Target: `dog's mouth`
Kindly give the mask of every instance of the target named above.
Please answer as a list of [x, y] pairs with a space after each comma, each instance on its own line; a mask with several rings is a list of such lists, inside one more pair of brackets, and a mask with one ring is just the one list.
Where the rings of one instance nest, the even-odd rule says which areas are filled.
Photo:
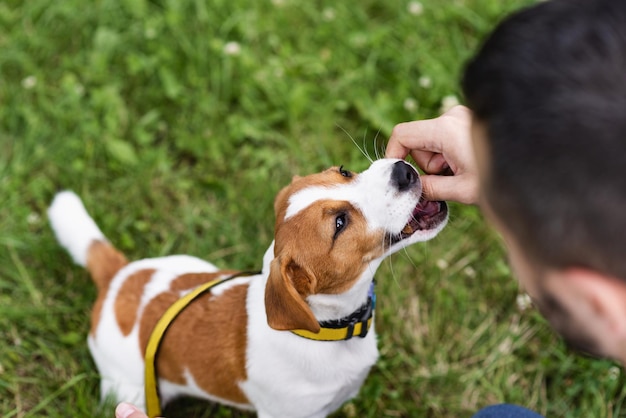
[[428, 231], [434, 229], [439, 226], [442, 222], [446, 220], [448, 208], [446, 202], [442, 201], [433, 201], [421, 200], [415, 207], [409, 220], [399, 234], [397, 235], [396, 240], [399, 241], [410, 237], [419, 231]]

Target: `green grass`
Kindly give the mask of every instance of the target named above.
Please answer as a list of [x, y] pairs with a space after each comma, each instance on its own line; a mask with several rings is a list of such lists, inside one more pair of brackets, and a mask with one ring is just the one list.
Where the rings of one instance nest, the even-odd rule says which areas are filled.
[[[529, 2], [525, 0], [423, 0], [421, 13], [413, 14], [417, 3], [406, 0], [274, 1], [214, 0], [108, 0], [80, 1], [8, 0], [0, 3], [0, 388], [1, 417], [111, 417], [113, 404], [99, 405], [98, 376], [87, 349], [88, 315], [96, 291], [87, 276], [55, 243], [44, 212], [56, 190], [68, 188], [79, 193], [107, 236], [132, 259], [182, 252], [204, 257], [225, 268], [258, 269], [263, 253], [272, 238], [274, 194], [296, 174], [307, 174], [338, 163], [359, 171], [369, 164], [350, 137], [372, 154], [381, 153], [394, 123], [438, 115], [445, 96], [459, 96], [457, 80], [463, 64], [482, 38], [505, 13]], [[616, 364], [570, 355], [534, 309], [520, 310], [516, 304], [518, 289], [500, 242], [475, 208], [453, 205], [450, 226], [433, 241], [414, 246], [386, 261], [378, 273], [379, 307], [376, 320], [381, 356], [358, 397], [337, 413], [337, 417], [468, 417], [480, 407], [497, 402], [521, 403], [552, 417], [626, 416], [623, 372]], [[243, 416], [226, 408], [213, 408], [197, 401], [183, 400], [167, 410], [171, 416]]]

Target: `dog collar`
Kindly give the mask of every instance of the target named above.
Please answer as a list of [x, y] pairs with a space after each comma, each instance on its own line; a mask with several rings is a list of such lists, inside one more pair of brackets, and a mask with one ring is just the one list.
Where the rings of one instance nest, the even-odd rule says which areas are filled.
[[147, 414], [149, 418], [154, 418], [162, 415], [159, 395], [158, 390], [158, 381], [156, 373], [156, 358], [161, 341], [167, 330], [176, 317], [192, 302], [200, 296], [208, 292], [214, 287], [222, 283], [236, 278], [260, 274], [260, 272], [240, 272], [224, 278], [215, 280], [205, 283], [179, 299], [167, 309], [163, 316], [160, 318], [152, 332], [147, 345], [144, 359], [145, 365], [145, 397]]
[[306, 330], [298, 329], [290, 332], [305, 338], [318, 341], [339, 341], [348, 340], [355, 336], [363, 338], [367, 335], [373, 321], [373, 317], [376, 303], [376, 296], [374, 288], [375, 282], [372, 280], [368, 294], [368, 298], [364, 305], [351, 314], [346, 317], [336, 320], [320, 321], [320, 331], [316, 333]]

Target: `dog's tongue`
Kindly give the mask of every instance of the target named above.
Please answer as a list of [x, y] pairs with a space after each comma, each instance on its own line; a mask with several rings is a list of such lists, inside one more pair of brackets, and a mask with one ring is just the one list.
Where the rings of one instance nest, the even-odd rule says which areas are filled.
[[435, 201], [430, 201], [422, 200], [416, 207], [413, 212], [411, 220], [407, 223], [401, 232], [408, 235], [412, 234], [415, 230], [419, 228], [420, 220], [426, 218], [430, 217], [438, 213], [440, 209], [439, 203]]
[[434, 215], [439, 212], [440, 208], [440, 204], [435, 201], [423, 201], [417, 205], [415, 210], [413, 214], [414, 217], [429, 217]]

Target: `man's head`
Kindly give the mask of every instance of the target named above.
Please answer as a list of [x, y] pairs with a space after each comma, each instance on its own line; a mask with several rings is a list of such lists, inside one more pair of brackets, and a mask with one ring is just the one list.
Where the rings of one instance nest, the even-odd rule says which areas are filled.
[[[467, 67], [463, 80], [464, 93], [474, 116], [474, 140], [481, 172], [482, 199], [485, 206], [509, 244], [513, 266], [528, 290], [556, 328], [583, 343], [585, 349], [626, 360], [626, 348], [616, 344], [613, 337], [626, 339], [626, 296], [610, 303], [624, 303], [624, 312], [614, 312], [615, 317], [602, 329], [598, 323], [609, 308], [601, 290], [605, 290], [617, 297], [622, 289], [626, 295], [626, 2], [615, 0], [551, 0], [519, 12], [501, 23]], [[611, 342], [603, 336], [612, 331]], [[601, 289], [594, 287], [596, 283], [607, 284]]]

